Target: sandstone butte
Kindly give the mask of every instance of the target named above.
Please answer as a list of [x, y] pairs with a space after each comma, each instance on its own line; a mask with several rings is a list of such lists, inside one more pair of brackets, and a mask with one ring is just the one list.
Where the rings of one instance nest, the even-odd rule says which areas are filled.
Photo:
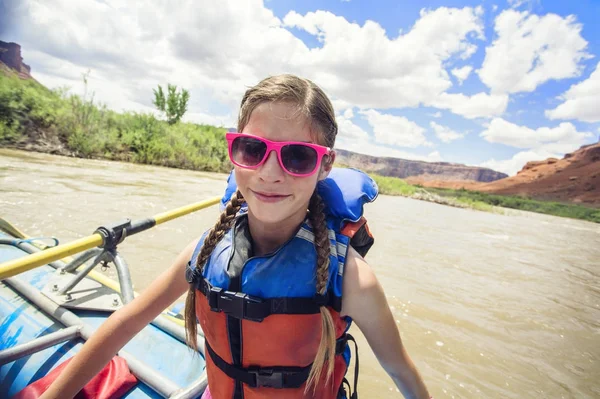
[[407, 178], [406, 181], [412, 184], [418, 184], [429, 187], [473, 190], [492, 194], [525, 196], [536, 199], [575, 203], [600, 209], [600, 142], [594, 144], [586, 145], [575, 151], [566, 155], [561, 159], [552, 158], [542, 161], [528, 162], [516, 175], [487, 183], [462, 180], [449, 181], [430, 179], [426, 176], [415, 176]]

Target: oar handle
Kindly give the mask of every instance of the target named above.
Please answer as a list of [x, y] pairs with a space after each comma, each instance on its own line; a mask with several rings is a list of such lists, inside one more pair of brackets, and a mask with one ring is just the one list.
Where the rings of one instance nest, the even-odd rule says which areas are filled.
[[[155, 215], [154, 217], [134, 222], [127, 220], [112, 227], [112, 231], [122, 235], [113, 239], [110, 235], [110, 231], [103, 227], [98, 228], [93, 235], [51, 248], [0, 264], [0, 280], [7, 278], [66, 257], [98, 246], [115, 245], [119, 243], [128, 236], [147, 230], [157, 225], [213, 205], [220, 201], [221, 197], [214, 197], [209, 199]], [[125, 236], [122, 236], [124, 230], [126, 232]]]
[[21, 273], [66, 257], [86, 250], [92, 248], [102, 245], [103, 241], [103, 237], [98, 233], [91, 236], [79, 239], [69, 243], [54, 247], [0, 264], [0, 280], [17, 275]]

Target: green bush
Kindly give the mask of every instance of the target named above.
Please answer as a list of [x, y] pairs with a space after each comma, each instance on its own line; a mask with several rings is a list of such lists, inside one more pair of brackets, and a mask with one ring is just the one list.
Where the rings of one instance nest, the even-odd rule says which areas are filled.
[[220, 172], [227, 172], [230, 168], [225, 137], [226, 129], [191, 123], [161, 121], [151, 114], [125, 112], [117, 113], [108, 109], [105, 105], [95, 103], [93, 93], [90, 97], [87, 92], [87, 75], [83, 75], [86, 88], [83, 96], [71, 94], [64, 88], [52, 91], [31, 80], [22, 80], [11, 74], [2, 74], [0, 76], [0, 143], [11, 145], [25, 141], [34, 142], [44, 139], [54, 139], [71, 152], [80, 157], [116, 159], [163, 166]]

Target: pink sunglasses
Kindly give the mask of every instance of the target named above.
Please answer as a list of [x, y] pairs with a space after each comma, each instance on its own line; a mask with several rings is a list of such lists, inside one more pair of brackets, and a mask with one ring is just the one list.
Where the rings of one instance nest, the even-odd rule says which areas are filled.
[[323, 156], [331, 154], [331, 149], [327, 147], [305, 142], [287, 141], [277, 142], [249, 134], [235, 133], [227, 133], [226, 138], [228, 142], [229, 156], [232, 162], [239, 167], [254, 169], [262, 165], [266, 160], [271, 151], [275, 151], [281, 166], [288, 174], [298, 177], [304, 177], [313, 175], [317, 170]]

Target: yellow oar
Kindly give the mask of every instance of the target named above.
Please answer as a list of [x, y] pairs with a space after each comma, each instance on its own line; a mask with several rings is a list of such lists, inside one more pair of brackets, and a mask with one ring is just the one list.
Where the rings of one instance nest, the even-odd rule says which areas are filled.
[[[72, 242], [54, 247], [20, 258], [0, 264], [0, 280], [13, 276], [40, 266], [92, 248], [104, 245], [107, 242], [105, 236], [97, 232], [90, 236], [76, 240]], [[126, 232], [126, 236], [132, 235], [148, 229], [154, 226], [182, 216], [218, 203], [222, 197], [213, 197], [213, 198], [203, 201], [158, 214], [151, 218], [132, 223], [124, 229]], [[15, 232], [21, 236], [26, 236], [21, 232], [15, 228]]]
[[0, 230], [2, 230], [10, 234], [15, 237], [20, 239], [24, 239], [28, 238], [26, 234], [21, 231], [16, 227], [9, 222], [2, 218], [0, 218]]

